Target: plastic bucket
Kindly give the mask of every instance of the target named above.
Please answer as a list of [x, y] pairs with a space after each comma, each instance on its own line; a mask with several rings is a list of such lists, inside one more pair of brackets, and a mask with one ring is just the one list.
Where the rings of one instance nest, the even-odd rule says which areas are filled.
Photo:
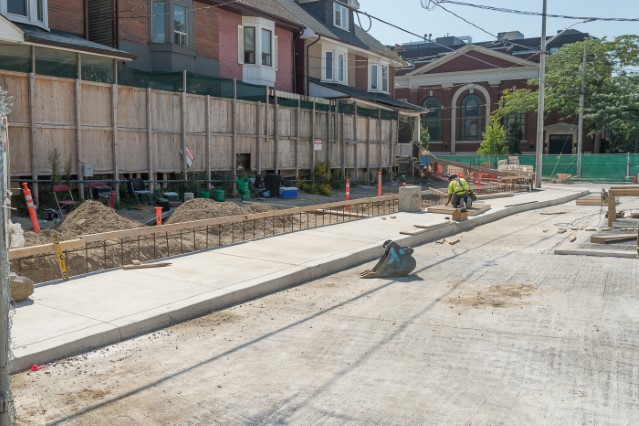
[[241, 201], [249, 201], [250, 199], [250, 192], [248, 191], [240, 191], [240, 197]]
[[194, 198], [194, 196], [193, 192], [185, 192], [184, 195], [184, 202], [188, 201]]
[[213, 196], [214, 201], [223, 202], [225, 201], [225, 191], [223, 190], [215, 190]]
[[204, 191], [198, 191], [198, 198], [201, 198], [210, 199], [211, 196], [210, 191], [206, 191], [202, 190]]
[[249, 178], [244, 177], [246, 178], [237, 178], [237, 188], [239, 192], [248, 192], [249, 190]]

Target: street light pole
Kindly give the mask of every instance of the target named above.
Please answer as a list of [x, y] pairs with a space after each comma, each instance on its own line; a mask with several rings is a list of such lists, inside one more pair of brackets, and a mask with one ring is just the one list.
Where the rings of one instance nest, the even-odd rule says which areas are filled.
[[587, 45], [584, 41], [583, 58], [581, 65], [581, 75], [582, 79], [580, 92], [579, 103], [578, 121], [577, 146], [577, 176], [580, 177], [582, 176], [582, 143], [583, 137], [583, 113], [585, 98], [586, 63], [587, 57]]
[[546, 24], [547, 0], [543, 0], [541, 37], [539, 71], [539, 91], [537, 117], [536, 150], [536, 163], [535, 188], [541, 188], [542, 172], [542, 160], [544, 141], [543, 135], [544, 131], [544, 116], [545, 76], [546, 39]]

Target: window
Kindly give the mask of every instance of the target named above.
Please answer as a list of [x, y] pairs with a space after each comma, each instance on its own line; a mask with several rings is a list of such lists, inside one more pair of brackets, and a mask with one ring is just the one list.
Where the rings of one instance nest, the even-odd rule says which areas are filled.
[[421, 115], [422, 126], [428, 130], [431, 141], [441, 141], [441, 104], [437, 97], [427, 97], [421, 105], [429, 110], [429, 112]]
[[267, 66], [272, 66], [272, 33], [270, 30], [262, 29], [262, 65]]
[[188, 44], [187, 21], [187, 11], [185, 6], [181, 5], [174, 5], [174, 11], [173, 15], [174, 19], [174, 44], [182, 46], [186, 46]]
[[166, 16], [165, 7], [165, 2], [156, 1], [152, 3], [151, 32], [151, 39], [153, 43], [166, 43], [166, 38], [165, 36], [166, 32], [166, 27], [165, 20]]
[[255, 27], [244, 27], [244, 63], [249, 64], [255, 64], [255, 56], [256, 40]]
[[525, 122], [525, 113], [513, 113], [503, 117], [502, 123], [505, 128], [510, 138], [514, 133], [519, 133], [519, 130], [521, 130], [520, 136], [521, 135], [520, 139], [524, 138], [526, 133]]
[[344, 51], [330, 50], [323, 53], [323, 80], [341, 83], [346, 83], [348, 70], [347, 69], [347, 57]]
[[369, 72], [369, 91], [379, 91], [383, 92], [388, 93], [388, 86], [389, 88], [388, 78], [389, 72], [387, 64], [381, 64], [375, 63], [370, 65]]
[[241, 64], [254, 65], [260, 67], [270, 68], [272, 70], [277, 68], [277, 37], [275, 34], [275, 23], [264, 18], [247, 16], [243, 18], [243, 24], [238, 27], [238, 62]]
[[150, 37], [151, 43], [166, 44], [170, 44], [187, 47], [191, 44], [189, 33], [192, 23], [192, 14], [190, 11], [191, 0], [182, 0], [178, 3], [172, 0], [155, 0], [151, 2], [150, 13]]
[[12, 21], [36, 25], [40, 27], [47, 28], [48, 23], [47, 4], [47, 0], [8, 0], [0, 2], [0, 12]]
[[347, 31], [349, 30], [348, 15], [348, 9], [343, 5], [336, 2], [334, 4], [334, 25], [337, 27]]
[[483, 106], [481, 100], [478, 95], [473, 94], [469, 94], [462, 100], [461, 113], [461, 140], [466, 141], [480, 141], [482, 138], [483, 125], [484, 121]]

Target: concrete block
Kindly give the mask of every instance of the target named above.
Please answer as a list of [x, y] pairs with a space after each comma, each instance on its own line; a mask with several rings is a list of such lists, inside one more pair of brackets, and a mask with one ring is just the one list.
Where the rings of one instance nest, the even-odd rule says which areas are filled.
[[422, 209], [421, 188], [418, 186], [403, 186], [399, 188], [399, 212], [420, 212]]

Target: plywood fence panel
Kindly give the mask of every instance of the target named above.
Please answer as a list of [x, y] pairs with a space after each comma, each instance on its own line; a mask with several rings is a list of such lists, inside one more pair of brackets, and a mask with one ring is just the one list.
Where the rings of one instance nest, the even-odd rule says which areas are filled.
[[[154, 133], [152, 141], [154, 142], [153, 149], [153, 157], [154, 169], [159, 172], [178, 172], [182, 170], [182, 156], [180, 155], [181, 147], [181, 135], [177, 134], [163, 133]], [[146, 147], [145, 142], [140, 145]]]
[[346, 147], [345, 152], [346, 150], [345, 161], [346, 167], [351, 168], [355, 167], [355, 146], [356, 145], [348, 143], [350, 144], [346, 144]]
[[211, 132], [216, 133], [232, 133], [232, 102], [225, 99], [211, 99], [210, 118]]
[[74, 80], [51, 78], [41, 76], [37, 76], [36, 81], [34, 115], [36, 123], [66, 125], [75, 125], [75, 84]]
[[31, 152], [29, 144], [29, 135], [30, 131], [29, 127], [11, 127], [11, 123], [9, 126], [9, 150], [11, 173], [13, 175], [26, 175], [31, 174]]
[[120, 172], [126, 173], [143, 172], [148, 170], [147, 151], [147, 137], [146, 132], [142, 131], [128, 130], [118, 130], [118, 151], [117, 153]]
[[341, 167], [342, 163], [342, 159], [341, 142], [330, 142], [330, 157], [329, 161], [332, 168]]
[[[356, 145], [356, 150], [355, 150], [357, 158], [356, 163], [358, 168], [365, 168], [367, 164], [367, 147], [366, 142], [358, 138]], [[365, 127], [359, 129], [359, 132], [364, 133], [365, 137]]]
[[[307, 140], [302, 140], [298, 148], [298, 167], [302, 170], [310, 170], [311, 166], [311, 159], [312, 151], [311, 153], [312, 148], [311, 143]], [[316, 155], [319, 151], [316, 151]]]
[[263, 142], [261, 149], [261, 164], [263, 165], [260, 167], [264, 170], [271, 170], [275, 168], [274, 161], [274, 157], [275, 143], [272, 137], [268, 139], [262, 138]]
[[147, 94], [146, 89], [118, 86], [118, 92], [117, 117], [117, 124], [119, 128], [136, 129], [147, 129]]
[[354, 139], [354, 121], [353, 116], [344, 114], [343, 116], [344, 118], [343, 128], [344, 132], [344, 139], [347, 141], [353, 141]]
[[316, 113], [315, 120], [315, 139], [320, 139], [324, 141], [327, 139], [327, 117], [326, 113]]
[[157, 91], [153, 93], [152, 100], [152, 128], [157, 131], [162, 132], [181, 132], [181, 109], [180, 105], [181, 101], [181, 94], [177, 94]]
[[230, 170], [232, 164], [231, 157], [231, 151], [232, 137], [216, 135], [212, 137], [211, 144], [211, 166], [213, 171], [226, 171]]
[[312, 132], [311, 126], [312, 114], [312, 110], [301, 109], [300, 112], [299, 135], [300, 139], [307, 141], [311, 140]]
[[35, 154], [34, 174], [42, 175], [51, 174], [51, 168], [48, 159], [48, 154], [55, 148], [60, 155], [61, 168], [64, 169], [65, 164], [70, 161], [72, 165], [72, 172], [75, 173], [76, 168], [75, 145], [75, 129], [47, 128], [37, 128], [35, 138], [38, 143], [38, 149]]
[[186, 95], [186, 132], [206, 132], [206, 96]]
[[268, 134], [269, 137], [273, 137], [275, 133], [274, 132], [275, 128], [274, 127], [274, 120], [275, 108], [276, 107], [271, 104], [269, 104], [267, 108], [264, 108], [268, 110], [267, 116], [268, 118], [267, 124]]
[[238, 134], [245, 135], [252, 135], [256, 134], [257, 106], [257, 104], [253, 103], [245, 102], [241, 101], [237, 101], [237, 130]]
[[84, 128], [81, 133], [82, 146], [81, 157], [81, 162], [93, 164], [94, 173], [103, 173], [112, 172], [113, 168], [112, 153], [112, 131], [108, 129], [88, 129]]
[[284, 138], [279, 140], [279, 167], [283, 169], [295, 169], [295, 139], [288, 138]]
[[10, 123], [14, 122], [25, 123], [29, 123], [29, 79], [28, 75], [23, 74], [19, 75], [9, 74], [0, 75], [0, 87], [7, 91], [9, 96], [11, 97], [11, 113], [8, 117]]
[[295, 135], [295, 127], [296, 113], [295, 109], [291, 108], [282, 107], [280, 106], [278, 110], [278, 115], [276, 123], [278, 127], [278, 137], [290, 137]]
[[80, 123], [84, 126], [112, 126], [112, 91], [111, 86], [103, 84], [96, 84], [82, 83], [81, 89], [80, 112]]
[[195, 160], [189, 170], [194, 171], [206, 171], [206, 135], [200, 134], [187, 134], [187, 144], [195, 156]]
[[245, 136], [238, 136], [236, 139], [236, 154], [249, 154], [254, 155], [255, 153], [253, 147], [256, 139], [252, 136], [248, 136], [244, 135]]

